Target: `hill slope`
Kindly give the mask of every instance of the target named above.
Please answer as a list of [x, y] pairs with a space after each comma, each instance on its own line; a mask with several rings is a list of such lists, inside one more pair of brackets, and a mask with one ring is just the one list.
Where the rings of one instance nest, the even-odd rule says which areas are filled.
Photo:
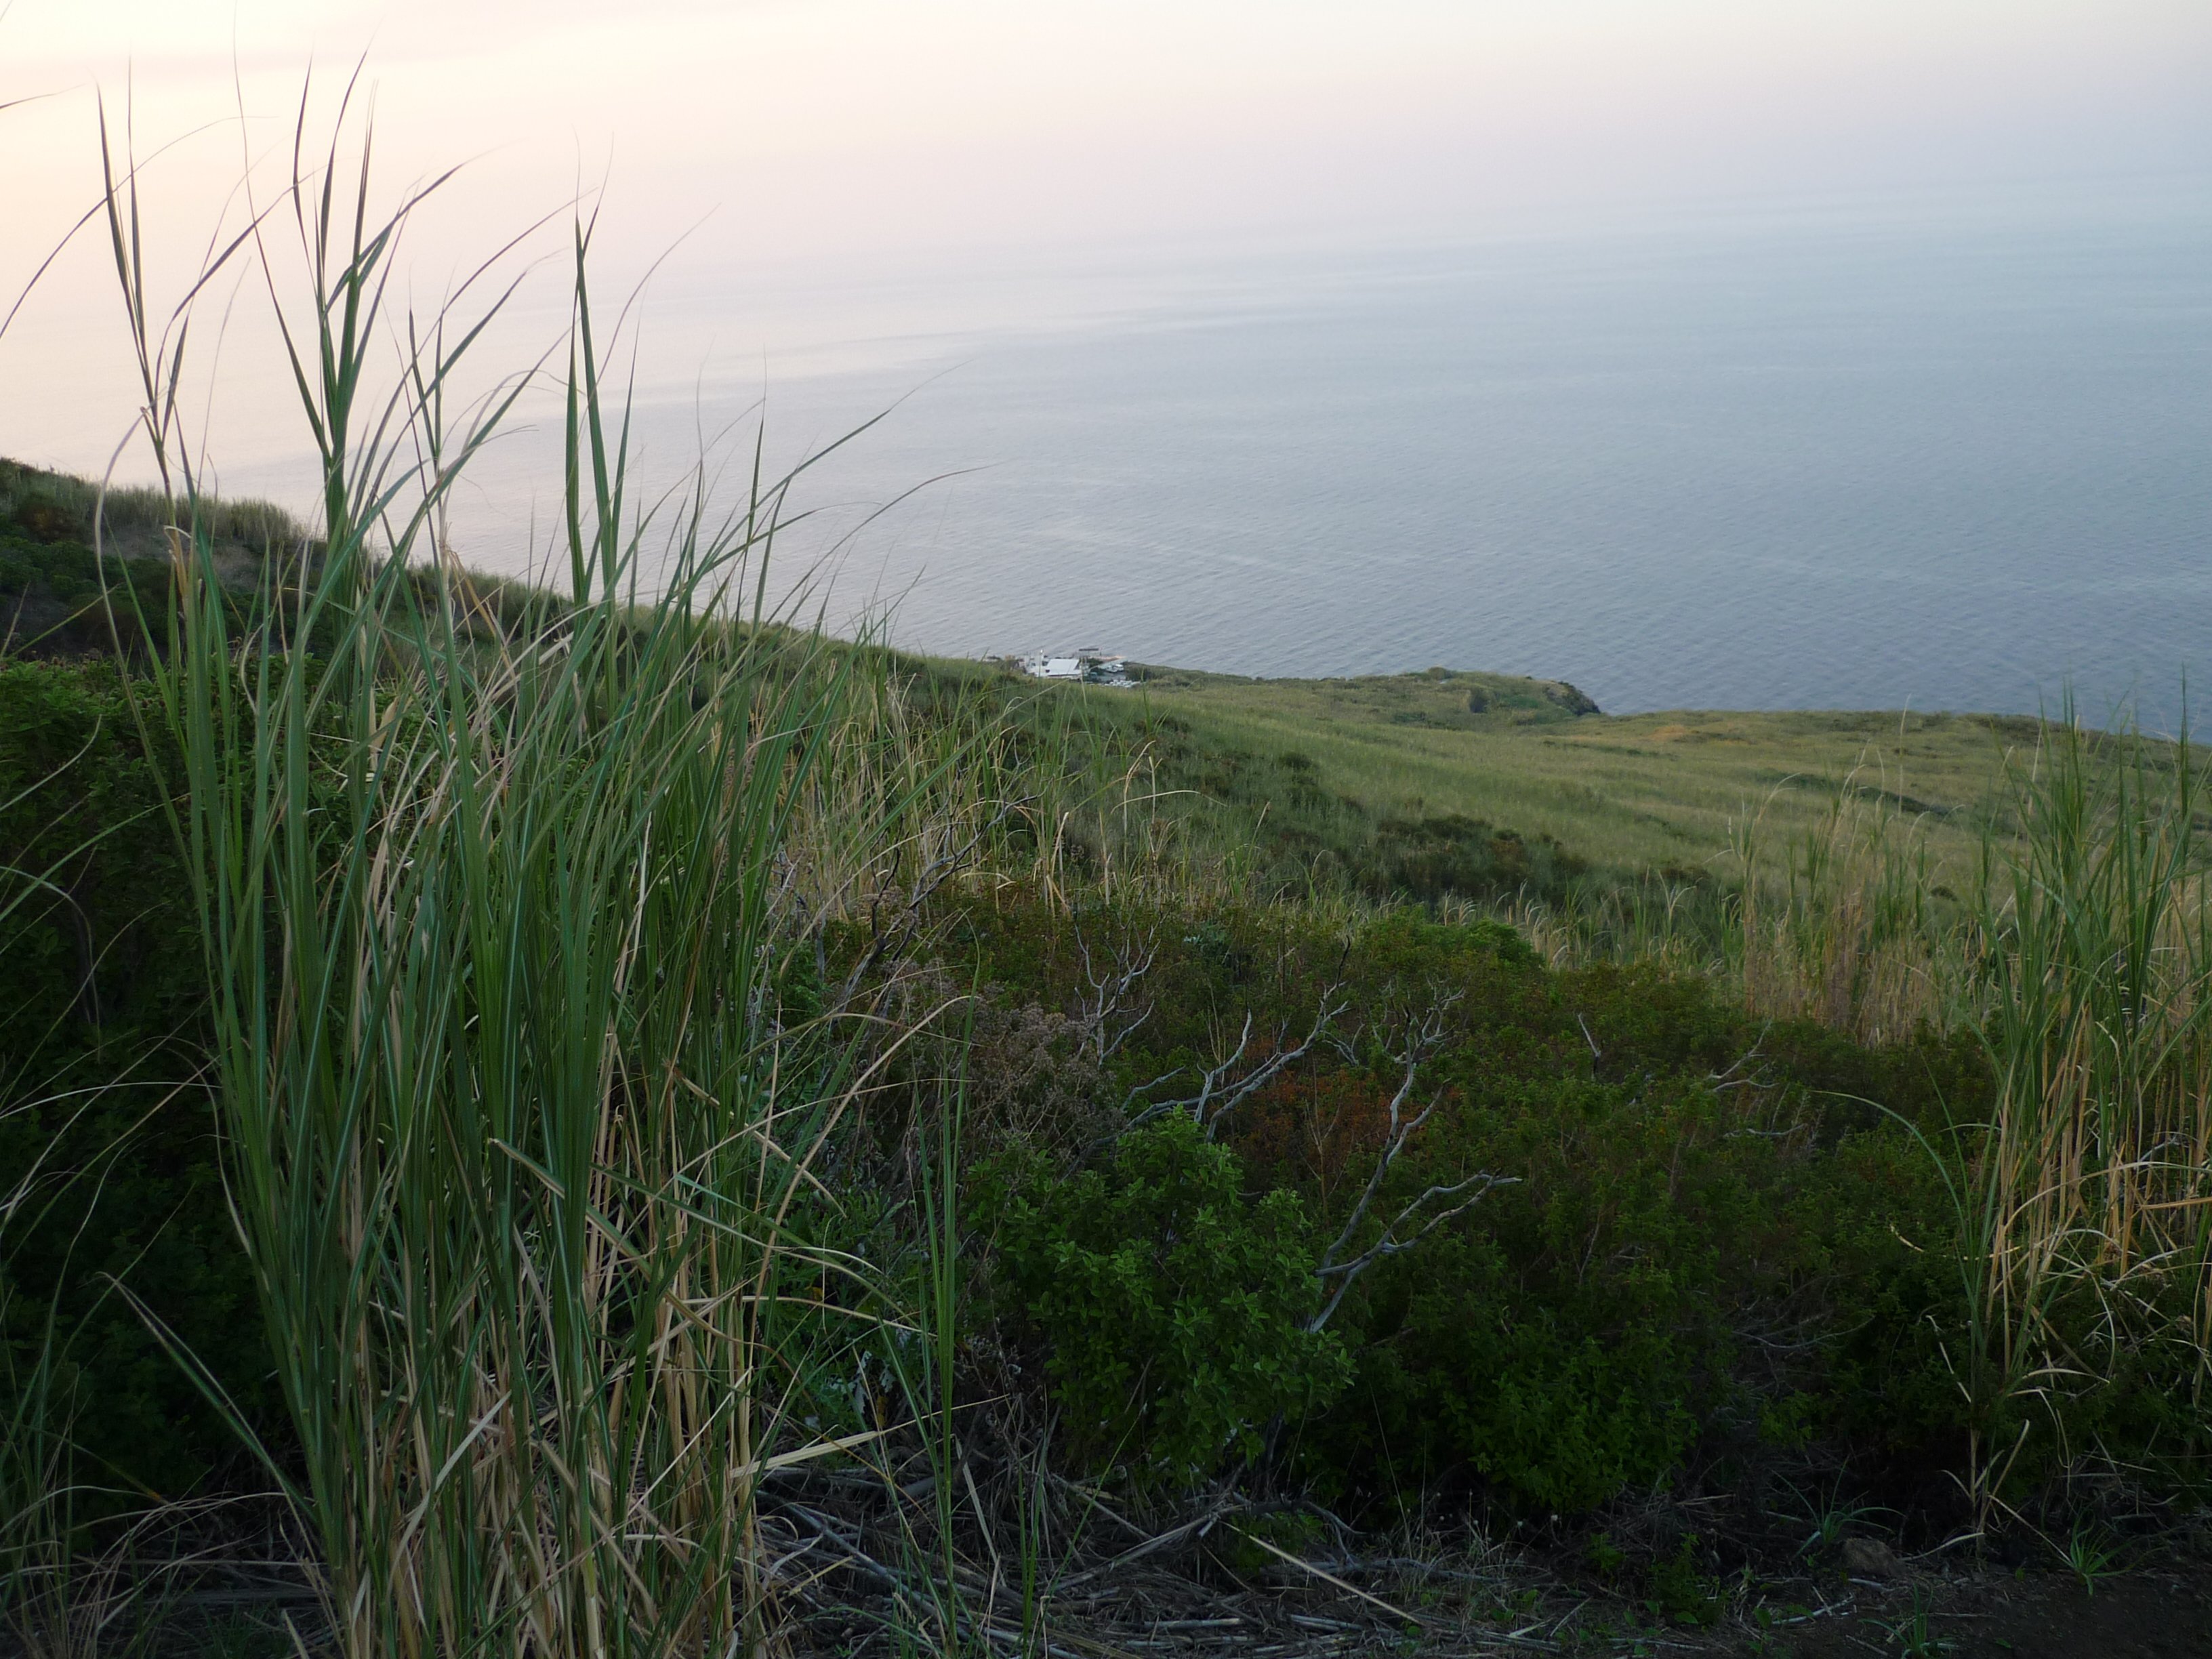
[[[1291, 889], [1344, 880], [1376, 896], [1546, 896], [1579, 875], [1704, 880], [1729, 860], [1732, 836], [1756, 820], [1765, 838], [1784, 842], [1815, 827], [1844, 799], [1867, 801], [1917, 818], [1938, 871], [1973, 860], [1985, 829], [2007, 827], [1996, 800], [2007, 757], [2034, 743], [2035, 722], [2005, 717], [1895, 713], [1679, 712], [1614, 718], [1566, 683], [1449, 669], [1331, 679], [1255, 679], [1176, 667], [1140, 666], [1135, 690], [1047, 684], [975, 664], [910, 658], [921, 678], [981, 694], [1034, 729], [1058, 729], [1107, 768], [1141, 765], [1176, 812], [1267, 886]], [[96, 491], [83, 481], [0, 461], [0, 615], [15, 650], [69, 654], [105, 647], [89, 523]], [[149, 602], [166, 584], [159, 502], [143, 491], [109, 496], [110, 542]], [[228, 564], [243, 565], [261, 548], [300, 538], [278, 508], [248, 501], [224, 508]]]
[[1551, 683], [1431, 669], [1425, 672], [1339, 680], [1243, 681], [1218, 676], [1166, 675], [1146, 685], [1158, 707], [1205, 723], [1225, 739], [1255, 751], [1294, 746], [1310, 755], [1326, 786], [1397, 815], [1462, 813], [1556, 839], [1589, 863], [1622, 869], [1696, 868], [1727, 848], [1730, 825], [1761, 811], [1778, 830], [1796, 830], [1825, 813], [1844, 791], [1926, 815], [1945, 852], [1965, 852], [1978, 837], [2006, 755], [2034, 740], [2035, 722], [2006, 717], [1871, 712], [1681, 711], [1618, 717], [1571, 706], [1580, 694]]
[[1840, 809], [1862, 809], [1911, 827], [1937, 886], [1972, 874], [1986, 831], [2010, 832], [2003, 775], [2036, 742], [2036, 722], [2011, 717], [1894, 712], [1689, 711], [1610, 717], [1566, 684], [1449, 669], [1337, 679], [1257, 680], [1176, 668], [1146, 667], [1135, 689], [1048, 684], [973, 665], [917, 659], [922, 673], [976, 685], [1033, 726], [1075, 730], [1115, 764], [1141, 764], [1188, 823], [1278, 890], [1344, 879], [1374, 896], [1555, 898], [1571, 881], [1723, 883], [1738, 872], [1734, 852], [1747, 831], [1772, 848], [1832, 830]]

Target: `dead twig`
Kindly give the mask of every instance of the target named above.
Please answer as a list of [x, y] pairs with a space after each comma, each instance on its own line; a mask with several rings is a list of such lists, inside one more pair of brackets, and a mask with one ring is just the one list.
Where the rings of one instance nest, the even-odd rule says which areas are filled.
[[1364, 1250], [1352, 1254], [1395, 1164], [1444, 1099], [1441, 1091], [1409, 1118], [1405, 1109], [1415, 1091], [1423, 1065], [1443, 1046], [1446, 1034], [1445, 1016], [1457, 997], [1438, 998], [1410, 1028], [1392, 1056], [1402, 1066], [1400, 1082], [1388, 1105], [1389, 1129], [1363, 1193], [1313, 1272], [1327, 1285], [1335, 1281], [1326, 1302], [1307, 1323], [1307, 1330], [1318, 1332], [1328, 1324], [1359, 1275], [1376, 1262], [1412, 1249], [1442, 1224], [1464, 1212], [1494, 1187], [1514, 1183], [1515, 1179], [1479, 1171], [1457, 1182], [1433, 1184], [1405, 1205]]
[[[1237, 1046], [1216, 1065], [1204, 1071], [1197, 1095], [1152, 1103], [1131, 1121], [1128, 1127], [1134, 1128], [1174, 1110], [1187, 1110], [1211, 1139], [1216, 1136], [1231, 1112], [1288, 1068], [1307, 1056], [1331, 1033], [1336, 1022], [1351, 1006], [1338, 983], [1322, 992], [1315, 1018], [1304, 1037], [1287, 1048], [1288, 1025], [1278, 1029], [1275, 1043], [1268, 1054], [1242, 1075], [1234, 1077], [1251, 1044], [1255, 1016], [1247, 1012]], [[1170, 1073], [1143, 1089], [1159, 1086], [1179, 1073]]]
[[1339, 1589], [1417, 1628], [1428, 1629], [1428, 1621], [1409, 1613], [1283, 1549], [1265, 1539], [1239, 1529], [1237, 1534], [1287, 1563], [1297, 1567]]
[[1158, 948], [1157, 932], [1146, 935], [1140, 943], [1123, 939], [1103, 968], [1095, 961], [1091, 944], [1078, 917], [1072, 919], [1088, 989], [1079, 998], [1076, 1022], [1082, 1042], [1094, 1049], [1097, 1062], [1103, 1066], [1151, 1017], [1157, 1005], [1150, 1000], [1133, 1014], [1127, 1013], [1128, 998], [1154, 965]]

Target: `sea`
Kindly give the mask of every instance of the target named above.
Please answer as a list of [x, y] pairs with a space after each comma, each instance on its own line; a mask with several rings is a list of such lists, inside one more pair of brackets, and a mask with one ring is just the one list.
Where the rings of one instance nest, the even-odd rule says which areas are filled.
[[[641, 477], [672, 485], [704, 453], [719, 509], [749, 490], [757, 431], [769, 477], [817, 456], [793, 481], [774, 586], [798, 611], [915, 649], [960, 656], [1095, 647], [1142, 661], [1272, 678], [1401, 672], [1440, 665], [1568, 680], [1613, 713], [1691, 708], [2057, 710], [2172, 731], [2212, 672], [2212, 175], [1919, 198], [1716, 207], [1441, 238], [959, 256], [721, 283], [711, 269], [662, 284], [641, 302], [654, 369], [639, 379], [632, 421]], [[524, 442], [489, 456], [461, 505], [465, 554], [509, 568], [540, 555], [559, 497], [545, 445]]]

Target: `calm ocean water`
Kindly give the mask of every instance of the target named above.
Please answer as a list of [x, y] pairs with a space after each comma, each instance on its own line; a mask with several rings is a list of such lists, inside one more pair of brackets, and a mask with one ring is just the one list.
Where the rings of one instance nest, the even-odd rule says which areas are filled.
[[[1274, 677], [1389, 672], [1439, 664], [1566, 678], [1616, 712], [1686, 706], [2034, 709], [2071, 685], [2093, 716], [2136, 693], [2148, 724], [2172, 720], [2184, 681], [2212, 685], [2212, 198], [2203, 184], [2065, 204], [1751, 216], [1372, 254], [1187, 261], [1031, 279], [953, 273], [937, 285], [815, 289], [821, 340], [872, 304], [890, 320], [876, 336], [767, 363], [771, 445], [817, 443], [904, 395], [890, 416], [811, 476], [802, 498], [827, 510], [793, 539], [791, 567], [851, 532], [836, 567], [832, 617], [895, 597], [898, 641], [950, 654], [1099, 644], [1141, 659]], [[763, 384], [761, 362], [647, 396], [639, 423], [648, 452], [664, 459], [740, 415]], [[705, 290], [661, 305], [660, 341], [706, 341], [747, 300]], [[520, 473], [482, 498], [493, 532], [527, 518]], [[859, 528], [864, 511], [923, 481], [962, 470]]]

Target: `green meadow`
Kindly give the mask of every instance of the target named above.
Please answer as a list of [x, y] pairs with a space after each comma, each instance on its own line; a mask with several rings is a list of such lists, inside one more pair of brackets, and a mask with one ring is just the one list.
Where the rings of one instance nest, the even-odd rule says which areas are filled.
[[1557, 842], [1586, 863], [1622, 872], [1705, 871], [1727, 856], [1733, 837], [1752, 823], [1786, 838], [1829, 817], [1839, 798], [1882, 804], [1923, 819], [1941, 861], [1971, 864], [1986, 830], [2002, 823], [2004, 774], [2031, 754], [2042, 728], [2033, 719], [1887, 712], [1678, 711], [1622, 717], [1604, 714], [1561, 684], [1434, 668], [1421, 672], [1329, 680], [1257, 680], [1171, 669], [1146, 669], [1138, 689], [1060, 690], [1104, 706], [1117, 697], [1139, 706], [1134, 720], [1164, 714], [1188, 722], [1200, 742], [1225, 753], [1309, 758], [1317, 787], [1383, 816], [1464, 815]]

